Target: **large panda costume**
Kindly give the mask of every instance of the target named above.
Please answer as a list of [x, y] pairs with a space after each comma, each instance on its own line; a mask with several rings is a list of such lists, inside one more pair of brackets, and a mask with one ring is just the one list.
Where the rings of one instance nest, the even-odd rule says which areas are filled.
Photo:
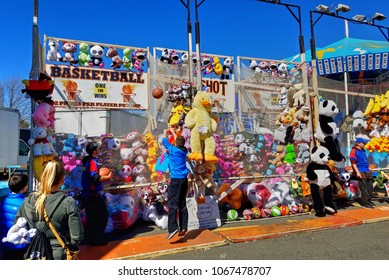
[[[333, 192], [331, 184], [335, 180], [335, 176], [327, 164], [329, 160], [329, 150], [323, 146], [317, 146], [312, 149], [311, 154], [311, 161], [307, 167], [306, 172], [307, 176], [310, 181], [311, 192], [313, 201], [313, 206], [318, 217], [322, 217], [326, 216], [326, 212], [330, 214], [333, 214], [337, 212], [337, 208], [333, 201]], [[320, 189], [323, 193], [323, 196], [320, 195]]]
[[334, 117], [340, 112], [335, 102], [331, 100], [322, 100], [319, 105], [319, 123], [315, 131], [315, 138], [324, 146], [329, 150], [330, 154], [330, 159], [339, 162], [346, 158], [340, 153], [339, 143], [337, 139], [337, 134], [339, 133], [339, 129], [334, 121]]

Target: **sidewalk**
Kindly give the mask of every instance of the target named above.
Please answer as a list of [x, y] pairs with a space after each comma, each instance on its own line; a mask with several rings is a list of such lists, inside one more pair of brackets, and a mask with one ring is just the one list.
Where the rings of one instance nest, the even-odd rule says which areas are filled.
[[87, 260], [130, 259], [146, 259], [152, 256], [165, 255], [226, 245], [230, 242], [245, 242], [269, 238], [275, 238], [281, 236], [303, 232], [339, 228], [383, 221], [389, 221], [389, 204], [383, 203], [372, 209], [367, 209], [359, 207], [353, 207], [352, 209], [340, 210], [336, 215], [319, 218], [311, 214], [293, 215], [267, 219], [261, 219], [224, 224], [219, 228], [213, 230], [203, 229], [194, 230], [187, 233], [186, 237], [178, 237], [177, 235], [170, 240], [166, 240], [167, 235], [167, 231], [155, 230], [155, 234], [139, 236], [136, 235], [128, 239], [113, 241], [104, 246], [81, 246], [80, 251], [80, 259]]

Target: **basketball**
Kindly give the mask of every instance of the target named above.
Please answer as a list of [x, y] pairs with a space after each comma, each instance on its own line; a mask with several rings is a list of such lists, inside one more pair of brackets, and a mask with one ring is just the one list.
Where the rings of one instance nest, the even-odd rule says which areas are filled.
[[262, 210], [261, 208], [261, 217], [264, 218], [268, 218], [272, 217], [272, 213], [271, 209], [267, 208], [263, 208]]
[[279, 207], [275, 205], [271, 207], [271, 212], [273, 217], [277, 217], [282, 215], [280, 207]]
[[283, 205], [279, 208], [281, 209], [281, 213], [284, 217], [285, 216], [290, 214], [290, 211], [288, 207], [289, 206]]
[[109, 169], [106, 167], [101, 167], [99, 171], [99, 175], [102, 176], [110, 175], [108, 174], [111, 172], [110, 169]]
[[292, 205], [290, 210], [291, 214], [296, 214], [300, 213], [300, 209], [298, 205]]
[[234, 221], [238, 220], [238, 212], [236, 210], [232, 209], [228, 211], [227, 214], [227, 219], [230, 221]]
[[246, 209], [243, 211], [243, 215], [245, 219], [245, 220], [249, 220], [253, 219], [253, 214], [251, 210], [250, 209]]
[[260, 209], [256, 207], [253, 207], [251, 210], [252, 214], [254, 219], [259, 219], [261, 216]]
[[160, 88], [154, 88], [152, 92], [152, 96], [157, 99], [160, 99], [163, 95], [163, 90]]

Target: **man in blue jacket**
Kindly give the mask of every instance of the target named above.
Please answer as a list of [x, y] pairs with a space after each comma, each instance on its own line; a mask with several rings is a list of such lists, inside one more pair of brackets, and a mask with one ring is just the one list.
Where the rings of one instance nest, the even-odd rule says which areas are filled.
[[[19, 209], [25, 198], [25, 194], [28, 189], [28, 176], [24, 174], [15, 174], [9, 179], [8, 184], [9, 188], [11, 192], [4, 199], [0, 206], [0, 243], [3, 238], [7, 236], [7, 233], [14, 223], [18, 209]], [[6, 242], [1, 244], [3, 248], [4, 259], [9, 260], [22, 260], [24, 254], [27, 249], [27, 244], [15, 244]]]
[[[179, 232], [179, 236], [184, 236], [187, 231], [188, 223], [188, 211], [186, 205], [186, 195], [188, 188], [188, 171], [186, 164], [188, 150], [185, 146], [185, 140], [182, 136], [176, 137], [174, 129], [170, 129], [175, 139], [175, 145], [172, 145], [167, 138], [167, 130], [164, 130], [164, 138], [162, 139], [162, 143], [167, 150], [170, 160], [169, 162], [170, 182], [168, 190], [168, 201], [169, 205], [168, 218], [168, 231], [169, 233], [167, 239], [170, 239]], [[179, 225], [177, 219], [177, 213], [178, 211]]]

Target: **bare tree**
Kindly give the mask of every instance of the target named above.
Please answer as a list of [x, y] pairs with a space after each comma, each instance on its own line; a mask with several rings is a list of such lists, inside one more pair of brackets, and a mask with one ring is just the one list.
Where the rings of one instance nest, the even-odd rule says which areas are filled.
[[0, 106], [4, 106], [4, 107], [16, 109], [20, 112], [21, 118], [21, 127], [28, 127], [30, 123], [31, 115], [31, 100], [27, 95], [22, 93], [21, 91], [24, 87], [21, 80], [18, 78], [8, 78], [0, 81]]

